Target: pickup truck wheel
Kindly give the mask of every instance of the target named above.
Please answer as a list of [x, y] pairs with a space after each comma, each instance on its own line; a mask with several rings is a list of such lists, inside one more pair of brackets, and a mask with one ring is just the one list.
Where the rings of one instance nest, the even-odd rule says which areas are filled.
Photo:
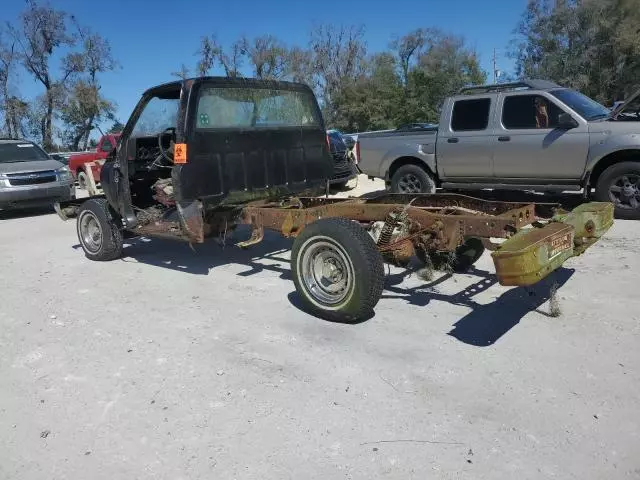
[[441, 270], [462, 273], [469, 270], [483, 255], [485, 248], [481, 240], [477, 238], [469, 238], [453, 252], [426, 252], [422, 249], [416, 248], [416, 255], [423, 264], [429, 264], [436, 270]]
[[87, 185], [88, 181], [86, 173], [83, 171], [81, 171], [77, 173], [78, 188], [85, 190], [87, 189]]
[[370, 235], [357, 223], [343, 218], [329, 218], [319, 220], [305, 227], [293, 244], [291, 259], [292, 272], [296, 289], [302, 300], [306, 310], [315, 315], [328, 320], [346, 323], [352, 323], [370, 318], [381, 296], [384, 284], [384, 269], [382, 257]]
[[406, 194], [423, 193], [434, 193], [436, 189], [435, 182], [429, 173], [418, 165], [408, 164], [400, 167], [394, 174], [391, 179], [391, 189], [393, 193], [402, 193]]
[[106, 199], [90, 199], [83, 203], [80, 207], [77, 219], [77, 231], [78, 237], [86, 257], [92, 260], [99, 261], [108, 261], [116, 259], [121, 256], [123, 245], [123, 234], [114, 220], [114, 216]]
[[636, 162], [622, 162], [613, 165], [606, 169], [601, 175], [597, 183], [595, 195], [596, 199], [600, 201], [613, 203], [615, 207], [615, 216], [618, 218], [635, 220], [640, 219], [640, 163]]

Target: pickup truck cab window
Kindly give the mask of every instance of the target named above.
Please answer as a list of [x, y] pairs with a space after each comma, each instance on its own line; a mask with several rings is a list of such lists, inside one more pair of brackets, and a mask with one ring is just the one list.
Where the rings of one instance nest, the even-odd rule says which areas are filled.
[[561, 115], [566, 114], [574, 119], [579, 117], [548, 92], [530, 93], [502, 93], [497, 103], [501, 113], [497, 115], [493, 141], [493, 175], [502, 180], [513, 179], [524, 184], [535, 184], [545, 179], [561, 185], [564, 181], [567, 185], [583, 172], [589, 148], [589, 133], [587, 123], [582, 119], [571, 128], [561, 125]]
[[516, 95], [505, 97], [502, 114], [502, 123], [505, 128], [510, 130], [529, 129], [536, 129], [557, 128], [559, 125], [559, 115], [565, 112], [556, 105], [545, 97], [538, 95]]
[[258, 88], [235, 88], [207, 86], [202, 89], [198, 101], [196, 116], [196, 129], [225, 128], [255, 128], [319, 126], [320, 122], [311, 97], [306, 93], [294, 91]]
[[478, 99], [459, 100], [455, 102], [452, 113], [451, 128], [454, 132], [467, 131], [480, 131], [484, 130], [488, 127], [491, 102], [490, 98], [482, 98]]

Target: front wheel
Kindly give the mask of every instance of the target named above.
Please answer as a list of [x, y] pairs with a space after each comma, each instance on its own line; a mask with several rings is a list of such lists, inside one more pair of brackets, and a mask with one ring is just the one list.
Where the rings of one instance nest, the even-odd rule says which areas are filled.
[[417, 165], [411, 164], [400, 166], [391, 179], [391, 189], [393, 193], [411, 194], [422, 193], [434, 193], [436, 189], [436, 185], [430, 174], [423, 168]]
[[86, 257], [92, 260], [99, 261], [108, 261], [116, 259], [121, 255], [123, 247], [123, 235], [115, 221], [108, 203], [105, 199], [90, 199], [82, 204], [78, 213], [77, 222], [77, 235]]
[[384, 284], [384, 267], [381, 255], [372, 239], [358, 223], [342, 218], [328, 218], [319, 220], [305, 227], [293, 244], [291, 259], [292, 272], [296, 289], [308, 311], [313, 314], [328, 320], [349, 323], [360, 321], [370, 317], [381, 296]]
[[615, 207], [615, 215], [617, 218], [638, 220], [640, 217], [640, 162], [621, 162], [608, 167], [601, 175], [597, 182], [595, 195], [596, 199], [600, 201], [613, 203]]

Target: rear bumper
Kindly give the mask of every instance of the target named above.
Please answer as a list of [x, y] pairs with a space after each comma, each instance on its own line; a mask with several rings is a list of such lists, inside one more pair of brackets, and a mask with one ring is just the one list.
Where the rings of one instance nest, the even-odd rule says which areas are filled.
[[50, 205], [60, 201], [67, 201], [75, 197], [75, 186], [69, 181], [64, 183], [52, 183], [50, 184], [0, 188], [0, 209], [16, 209]]
[[501, 245], [492, 255], [498, 279], [501, 285], [510, 286], [530, 286], [541, 280], [560, 267], [570, 258], [581, 254], [603, 236], [613, 224], [614, 205], [610, 203], [591, 202], [581, 205], [572, 211], [559, 214], [544, 226], [522, 230]]

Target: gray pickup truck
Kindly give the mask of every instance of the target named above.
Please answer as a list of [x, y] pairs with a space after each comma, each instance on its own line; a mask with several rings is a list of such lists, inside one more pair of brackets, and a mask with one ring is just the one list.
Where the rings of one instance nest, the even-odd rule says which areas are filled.
[[499, 189], [506, 190], [530, 190], [544, 192], [581, 191], [597, 200], [613, 202], [618, 218], [640, 219], [640, 91], [612, 111], [578, 92], [543, 80], [529, 80], [515, 83], [464, 88], [458, 95], [446, 99], [438, 125], [431, 128], [359, 134], [357, 138], [358, 166], [363, 173], [371, 177], [383, 178], [394, 193], [431, 193], [438, 187], [455, 190]]

